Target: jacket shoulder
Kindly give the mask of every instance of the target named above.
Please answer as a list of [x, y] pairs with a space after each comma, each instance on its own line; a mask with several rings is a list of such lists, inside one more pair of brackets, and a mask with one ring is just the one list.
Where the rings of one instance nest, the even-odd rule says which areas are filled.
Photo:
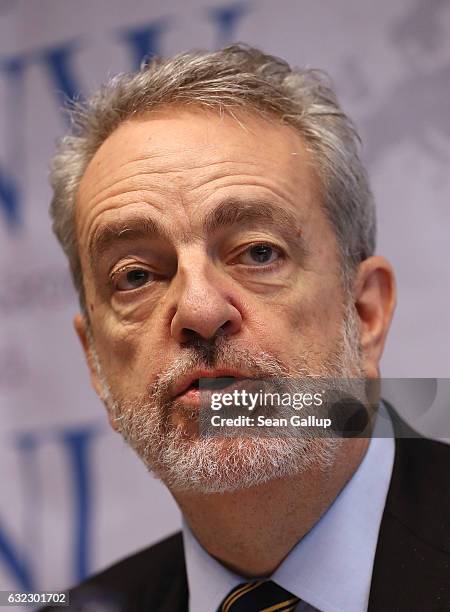
[[[182, 534], [178, 532], [161, 541], [128, 557], [123, 559], [104, 570], [94, 575], [68, 591], [69, 599], [69, 610], [80, 612], [98, 608], [110, 612], [137, 612], [143, 610], [183, 610], [188, 598]], [[43, 609], [49, 611], [52, 607]]]

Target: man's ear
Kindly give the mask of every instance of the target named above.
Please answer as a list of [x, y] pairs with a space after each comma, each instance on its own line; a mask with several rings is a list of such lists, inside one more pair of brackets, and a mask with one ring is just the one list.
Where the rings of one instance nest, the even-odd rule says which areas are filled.
[[379, 364], [396, 303], [396, 287], [394, 271], [391, 265], [383, 256], [372, 256], [362, 262], [359, 266], [354, 283], [354, 300], [360, 323], [360, 345], [362, 350], [364, 371], [369, 378], [379, 377]]
[[74, 318], [73, 322], [75, 330], [81, 343], [89, 370], [91, 383], [95, 391], [100, 399], [104, 400], [103, 396], [102, 387], [98, 378], [98, 374], [94, 364], [94, 360], [90, 343], [88, 337], [86, 317], [78, 313]]

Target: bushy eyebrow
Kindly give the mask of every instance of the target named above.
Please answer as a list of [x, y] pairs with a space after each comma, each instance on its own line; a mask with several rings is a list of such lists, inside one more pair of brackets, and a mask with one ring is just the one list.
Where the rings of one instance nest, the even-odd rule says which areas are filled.
[[[258, 199], [254, 200], [232, 198], [223, 201], [212, 210], [207, 213], [203, 222], [203, 230], [206, 235], [212, 234], [222, 229], [235, 226], [261, 222], [274, 228], [290, 243], [306, 255], [307, 251], [301, 229], [296, 215], [283, 207], [275, 203]], [[91, 266], [106, 252], [122, 242], [131, 242], [148, 238], [152, 236], [170, 240], [169, 231], [159, 222], [145, 215], [141, 215], [109, 222], [95, 231], [88, 245], [88, 250]], [[191, 232], [184, 232], [179, 238], [183, 243], [187, 243], [196, 237]]]
[[140, 215], [118, 220], [111, 221], [103, 225], [94, 232], [88, 244], [88, 251], [91, 267], [94, 267], [96, 260], [100, 258], [105, 253], [122, 242], [131, 242], [149, 238], [149, 236], [160, 236], [164, 238], [169, 239], [167, 231], [161, 224], [147, 216]]
[[259, 199], [255, 200], [242, 200], [234, 198], [225, 200], [219, 204], [216, 208], [208, 212], [203, 223], [203, 228], [206, 234], [213, 233], [220, 229], [232, 226], [262, 221], [278, 230], [284, 236], [288, 239], [299, 242], [299, 246], [303, 241], [302, 233], [299, 222], [296, 215], [283, 207], [272, 202]]

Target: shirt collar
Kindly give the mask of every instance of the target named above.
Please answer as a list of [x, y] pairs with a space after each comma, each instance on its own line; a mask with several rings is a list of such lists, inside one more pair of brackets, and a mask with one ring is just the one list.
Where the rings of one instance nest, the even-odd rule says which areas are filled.
[[[283, 562], [270, 578], [277, 583], [313, 606], [324, 612], [364, 612], [367, 608], [374, 560], [380, 525], [391, 478], [395, 449], [392, 425], [385, 406], [381, 402], [373, 434], [366, 453], [358, 468], [327, 511], [315, 525], [290, 552]], [[189, 609], [193, 612], [209, 612], [216, 609], [230, 590], [246, 580], [223, 566], [204, 550], [183, 520], [182, 526], [189, 593]]]

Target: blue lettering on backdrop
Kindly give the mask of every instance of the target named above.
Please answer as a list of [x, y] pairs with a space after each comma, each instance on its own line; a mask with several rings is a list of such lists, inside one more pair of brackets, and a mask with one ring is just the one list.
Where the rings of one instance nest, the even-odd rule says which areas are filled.
[[81, 90], [77, 80], [73, 63], [74, 53], [79, 47], [78, 43], [74, 41], [70, 41], [54, 47], [43, 50], [38, 54], [41, 58], [45, 67], [48, 71], [51, 81], [55, 87], [51, 88], [52, 93], [57, 96], [58, 105], [62, 108], [71, 100], [81, 97]]
[[103, 428], [96, 423], [79, 427], [55, 431], [54, 429], [21, 434], [13, 440], [13, 447], [18, 454], [22, 469], [21, 482], [23, 489], [25, 520], [27, 527], [23, 544], [14, 541], [14, 537], [0, 520], [0, 557], [19, 588], [30, 591], [36, 588], [34, 560], [39, 552], [32, 549], [34, 543], [40, 539], [34, 536], [39, 530], [39, 515], [37, 511], [39, 507], [41, 483], [42, 476], [36, 468], [38, 464], [37, 455], [43, 444], [58, 442], [67, 458], [67, 480], [71, 483], [74, 501], [74, 518], [72, 532], [73, 546], [69, 547], [68, 552], [71, 571], [71, 582], [76, 582], [85, 578], [90, 573], [92, 556], [90, 535], [93, 516], [92, 449], [93, 443], [102, 432]]
[[[56, 101], [57, 107], [61, 108], [68, 101], [82, 96], [74, 65], [75, 52], [79, 49], [79, 41], [70, 40], [52, 47], [25, 53], [0, 61], [0, 72], [7, 77], [10, 99], [7, 111], [7, 123], [12, 120], [17, 131], [11, 130], [11, 134], [17, 134], [24, 122], [17, 109], [23, 109], [23, 81], [26, 67], [37, 61], [43, 65], [50, 77], [50, 90]], [[123, 29], [119, 38], [128, 45], [133, 69], [137, 69], [143, 60], [161, 52], [161, 35], [167, 31], [170, 22], [169, 18], [162, 18], [142, 26]], [[0, 166], [0, 207], [7, 225], [11, 230], [20, 226], [22, 206], [22, 190], [19, 180], [6, 164], [5, 168]], [[208, 9], [207, 14], [217, 29], [216, 36], [216, 46], [221, 46], [234, 40], [238, 23], [249, 10], [248, 4], [242, 1], [229, 3], [222, 6]], [[25, 159], [19, 151], [18, 159]], [[26, 176], [26, 172], [20, 172], [20, 176]], [[9, 164], [14, 164], [16, 160], [12, 159]]]
[[[72, 60], [73, 53], [78, 46], [71, 40], [65, 44], [12, 57], [0, 63], [0, 70], [7, 79], [8, 87], [7, 123], [12, 122], [14, 127], [9, 132], [9, 137], [17, 139], [15, 143], [6, 143], [12, 149], [20, 148], [10, 161], [9, 166], [25, 159], [25, 152], [20, 149], [23, 145], [23, 139], [18, 135], [24, 124], [24, 81], [26, 68], [36, 62], [44, 66], [48, 73], [52, 84], [50, 91], [56, 100], [56, 108], [62, 108], [62, 104], [79, 95], [80, 89], [76, 78]], [[22, 208], [22, 190], [16, 173], [7, 168], [0, 167], [0, 206], [3, 210], [7, 224], [12, 230], [20, 225], [21, 219], [20, 215]], [[17, 175], [26, 176], [26, 172], [22, 171]]]
[[75, 519], [73, 534], [74, 565], [73, 574], [78, 581], [89, 575], [90, 546], [91, 540], [90, 534], [92, 513], [92, 461], [91, 457], [92, 443], [99, 432], [97, 427], [88, 426], [74, 431], [66, 431], [61, 438], [70, 463], [70, 475], [74, 499]]
[[235, 40], [235, 35], [238, 23], [248, 11], [248, 4], [245, 2], [234, 2], [236, 3], [227, 4], [223, 6], [210, 8], [207, 11], [211, 19], [217, 26], [216, 46], [221, 47]]
[[13, 544], [12, 536], [8, 535], [6, 528], [0, 520], [0, 559], [4, 561], [7, 568], [20, 589], [27, 591], [34, 591], [34, 584], [32, 578], [31, 564], [23, 551], [19, 550], [19, 546]]
[[[11, 129], [6, 136], [10, 157], [10, 165], [22, 157], [21, 147], [23, 140], [22, 134], [23, 124], [23, 96], [24, 83], [22, 78], [25, 60], [24, 56], [16, 56], [0, 63], [0, 71], [5, 75], [7, 82], [6, 116], [7, 120], [4, 124]], [[13, 174], [0, 166], [0, 206], [3, 210], [7, 224], [11, 230], [17, 230], [20, 223], [20, 209], [21, 195], [18, 181]]]
[[132, 61], [132, 70], [138, 70], [143, 60], [150, 59], [152, 56], [161, 54], [161, 35], [168, 29], [169, 19], [159, 19], [140, 28], [122, 30], [120, 38], [126, 42], [129, 47]]
[[19, 195], [19, 187], [17, 183], [5, 170], [0, 167], [0, 205], [3, 209], [8, 226], [13, 230], [17, 228], [20, 220], [19, 215], [19, 204], [20, 200]]

